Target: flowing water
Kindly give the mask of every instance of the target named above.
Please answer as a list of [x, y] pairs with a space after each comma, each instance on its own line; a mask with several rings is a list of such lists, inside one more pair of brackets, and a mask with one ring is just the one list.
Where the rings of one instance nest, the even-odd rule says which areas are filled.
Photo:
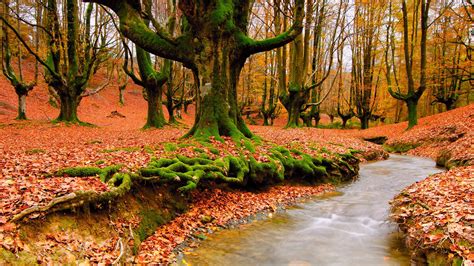
[[397, 233], [397, 225], [388, 221], [389, 201], [406, 186], [431, 174], [441, 171], [432, 160], [408, 156], [392, 155], [388, 160], [361, 165], [360, 176], [356, 181], [338, 188], [339, 192], [304, 202], [267, 220], [253, 222], [235, 229], [225, 230], [212, 235], [191, 253], [186, 255], [183, 262], [193, 265], [353, 265], [410, 265], [410, 259]]

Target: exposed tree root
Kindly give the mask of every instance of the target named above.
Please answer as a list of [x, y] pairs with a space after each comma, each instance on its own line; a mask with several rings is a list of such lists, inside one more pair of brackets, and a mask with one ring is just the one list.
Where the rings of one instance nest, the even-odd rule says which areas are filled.
[[307, 182], [338, 182], [356, 176], [358, 169], [357, 165], [358, 161], [351, 153], [337, 155], [333, 161], [322, 157], [314, 157], [296, 150], [289, 150], [280, 146], [274, 146], [269, 148], [265, 154], [261, 154], [256, 158], [250, 154], [230, 155], [212, 159], [204, 152], [193, 158], [186, 157], [175, 153], [169, 158], [152, 159], [147, 167], [139, 169], [136, 173], [127, 173], [119, 172], [122, 166], [116, 165], [110, 166], [102, 169], [94, 167], [79, 167], [62, 169], [54, 173], [55, 177], [65, 175], [78, 177], [99, 176], [102, 182], [106, 182], [109, 188], [108, 192], [78, 191], [54, 199], [45, 206], [34, 206], [23, 211], [13, 217], [11, 221], [15, 222], [32, 214], [43, 214], [111, 201], [128, 193], [133, 185], [141, 183], [170, 183], [179, 185], [178, 191], [183, 193], [195, 189], [199, 183], [205, 180], [236, 185], [243, 187], [253, 186], [257, 187], [281, 182], [285, 180], [297, 180]]

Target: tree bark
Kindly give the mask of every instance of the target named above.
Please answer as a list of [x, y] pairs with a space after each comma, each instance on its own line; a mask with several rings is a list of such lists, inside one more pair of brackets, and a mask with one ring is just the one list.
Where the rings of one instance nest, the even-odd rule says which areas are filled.
[[367, 115], [363, 115], [359, 117], [361, 126], [361, 129], [368, 129], [369, 127], [369, 116]]
[[124, 94], [126, 87], [126, 83], [122, 85], [119, 85], [119, 104], [123, 106], [125, 103], [125, 99]]
[[351, 118], [345, 117], [341, 117], [342, 121], [342, 128], [345, 129], [347, 124], [347, 121]]
[[147, 121], [144, 127], [145, 129], [150, 128], [162, 128], [166, 123], [166, 121], [163, 113], [162, 104], [162, 97], [161, 88], [159, 91], [155, 88], [146, 88], [148, 105], [147, 103]]
[[18, 95], [18, 114], [16, 118], [16, 120], [27, 120], [26, 113], [26, 94], [20, 94], [22, 95]]
[[408, 99], [407, 98], [406, 103], [408, 110], [408, 130], [416, 125], [417, 125], [417, 107], [418, 99]]
[[78, 123], [79, 121], [77, 114], [77, 110], [80, 100], [80, 98], [76, 96], [71, 95], [68, 93], [64, 93], [63, 90], [62, 90], [58, 92], [60, 100], [60, 111], [59, 115], [56, 120], [57, 121], [65, 122]]

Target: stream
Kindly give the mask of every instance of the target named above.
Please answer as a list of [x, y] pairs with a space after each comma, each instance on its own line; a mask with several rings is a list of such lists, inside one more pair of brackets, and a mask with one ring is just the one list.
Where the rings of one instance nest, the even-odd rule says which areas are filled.
[[208, 237], [200, 246], [184, 257], [184, 261], [192, 265], [353, 265], [410, 265], [410, 257], [405, 249], [396, 225], [388, 220], [389, 208], [388, 202], [405, 187], [434, 173], [441, 172], [432, 160], [416, 157], [392, 155], [388, 160], [369, 163], [361, 165], [360, 176], [357, 180], [339, 187], [338, 192], [308, 200], [273, 216], [273, 218], [253, 222], [234, 229], [220, 231]]

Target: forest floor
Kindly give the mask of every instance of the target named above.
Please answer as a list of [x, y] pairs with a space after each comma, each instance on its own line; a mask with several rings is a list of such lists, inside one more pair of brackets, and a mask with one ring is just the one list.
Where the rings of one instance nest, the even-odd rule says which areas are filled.
[[[30, 207], [47, 205], [52, 199], [77, 191], [107, 191], [107, 185], [96, 176], [77, 178], [64, 176], [51, 178], [50, 174], [61, 168], [76, 166], [93, 166], [102, 168], [109, 165], [123, 164], [125, 168], [131, 170], [145, 167], [152, 157], [159, 157], [163, 155], [167, 143], [177, 143], [190, 126], [194, 116], [192, 108], [177, 125], [155, 130], [141, 130], [146, 116], [145, 102], [141, 95], [141, 90], [134, 85], [127, 88], [125, 106], [118, 105], [118, 88], [111, 86], [100, 93], [84, 99], [79, 109], [79, 118], [98, 127], [81, 127], [50, 123], [58, 111], [47, 103], [48, 99], [44, 84], [29, 94], [27, 104], [27, 114], [31, 120], [24, 122], [15, 122], [16, 102], [15, 94], [4, 80], [0, 78], [0, 98], [0, 149], [2, 153], [0, 160], [0, 264], [2, 259], [10, 260], [5, 250], [20, 254], [32, 252], [28, 242], [35, 227], [46, 222], [53, 228], [53, 221], [38, 215], [29, 218], [40, 222], [25, 223], [25, 230], [21, 230], [22, 225], [9, 222], [13, 216]], [[404, 213], [398, 221], [407, 228], [408, 236], [414, 239], [422, 232], [425, 240], [418, 248], [441, 248], [440, 243], [447, 239], [454, 241], [447, 251], [472, 261], [472, 240], [465, 237], [471, 235], [474, 218], [473, 202], [474, 120], [474, 104], [451, 111], [420, 119], [419, 125], [409, 131], [405, 131], [406, 123], [379, 126], [366, 130], [319, 129], [315, 128], [283, 129], [284, 117], [278, 119], [273, 127], [249, 126], [255, 134], [282, 146], [295, 145], [299, 147], [318, 147], [330, 153], [345, 153], [350, 149], [361, 151], [360, 160], [380, 160], [386, 155], [381, 146], [365, 141], [364, 138], [387, 136], [385, 149], [433, 158], [441, 165], [453, 168], [449, 172], [428, 178], [403, 192]], [[187, 239], [202, 239], [208, 233], [256, 214], [264, 212], [270, 213], [299, 199], [317, 195], [334, 189], [333, 185], [303, 186], [286, 184], [257, 192], [220, 189], [194, 191], [185, 212], [176, 216], [173, 220], [160, 227], [138, 246], [135, 262], [170, 262], [173, 258], [173, 250]], [[54, 230], [47, 232], [39, 239], [34, 251], [37, 255], [33, 261], [45, 263], [60, 259], [112, 263], [121, 253], [120, 245], [125, 232], [134, 231], [142, 225], [146, 215], [130, 214], [129, 219], [104, 217], [109, 222], [106, 237], [100, 240], [77, 235], [77, 230], [83, 230], [92, 222], [76, 226], [76, 231], [67, 231], [62, 221]], [[427, 219], [444, 215], [436, 225], [425, 226]], [[409, 203], [422, 201], [429, 209], [422, 211]], [[134, 246], [135, 239], [127, 239], [126, 245]], [[123, 117], [111, 115], [113, 111], [119, 112]], [[448, 214], [441, 211], [445, 208], [453, 211]], [[450, 209], [446, 207], [454, 202], [458, 203]], [[128, 206], [118, 206], [121, 211]], [[165, 221], [153, 221], [158, 225]], [[105, 229], [97, 229], [98, 235]], [[324, 118], [322, 123], [327, 123], [328, 119]], [[184, 153], [192, 151], [184, 149]]]

